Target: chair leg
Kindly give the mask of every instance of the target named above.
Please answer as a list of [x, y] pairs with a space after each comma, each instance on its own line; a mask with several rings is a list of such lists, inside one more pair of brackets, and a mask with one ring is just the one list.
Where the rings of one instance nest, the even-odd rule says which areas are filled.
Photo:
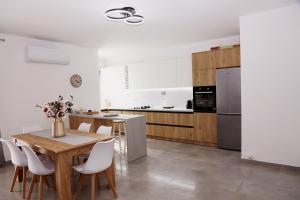
[[96, 178], [98, 189], [100, 192], [100, 186], [101, 188], [100, 183], [100, 175], [98, 174], [97, 173]]
[[106, 178], [107, 176], [109, 187], [110, 187], [115, 198], [117, 198], [117, 194], [114, 186], [110, 175], [107, 170], [104, 171]]
[[112, 136], [115, 136], [115, 128], [116, 124], [113, 124]]
[[92, 174], [91, 177], [91, 200], [95, 200], [96, 198], [96, 182], [97, 184], [96, 179], [97, 178], [96, 174]]
[[22, 186], [22, 194], [24, 200], [26, 196], [26, 181], [27, 169], [28, 171], [27, 167], [23, 167], [23, 171]]
[[122, 125], [118, 124], [118, 130], [119, 128], [118, 132], [119, 144], [120, 151], [120, 155], [122, 153], [121, 144], [121, 126]]
[[45, 176], [40, 176], [39, 189], [39, 193], [38, 194], [39, 198], [37, 199], [42, 200], [43, 198], [43, 185], [45, 180]]
[[27, 200], [30, 200], [32, 192], [33, 191], [37, 176], [38, 175], [33, 174], [30, 185], [29, 194], [28, 192]]
[[126, 153], [127, 149], [127, 137], [126, 126], [126, 122], [123, 123], [124, 138], [124, 155]]
[[14, 174], [13, 179], [10, 190], [10, 192], [13, 192], [14, 184], [15, 186], [16, 178], [18, 177], [20, 169], [22, 168], [18, 166], [16, 166]]
[[77, 189], [74, 197], [75, 200], [78, 198], [79, 193], [81, 189], [81, 184], [83, 183], [81, 183], [83, 179], [83, 174], [80, 173], [79, 176], [77, 185]]

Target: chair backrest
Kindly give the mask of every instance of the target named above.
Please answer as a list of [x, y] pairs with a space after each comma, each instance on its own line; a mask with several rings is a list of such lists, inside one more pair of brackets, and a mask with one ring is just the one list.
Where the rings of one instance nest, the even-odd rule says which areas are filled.
[[91, 174], [100, 172], [106, 169], [111, 165], [113, 157], [114, 146], [114, 142], [115, 138], [111, 139], [111, 140], [103, 142], [99, 142], [95, 144], [85, 165], [83, 170], [81, 172], [85, 174]]
[[78, 128], [77, 130], [79, 131], [88, 132], [90, 131], [91, 124], [89, 123], [81, 123]]
[[22, 132], [24, 133], [22, 134], [26, 133], [37, 132], [43, 130], [45, 130], [39, 125], [32, 125], [34, 126], [23, 127]]
[[49, 171], [40, 160], [33, 150], [28, 146], [26, 145], [22, 145], [22, 148], [26, 155], [28, 162], [28, 167], [30, 172], [36, 175], [45, 175], [49, 174]]
[[100, 126], [97, 130], [96, 134], [97, 133], [98, 134], [111, 135], [112, 131], [112, 127], [108, 126]]
[[17, 166], [24, 167], [22, 166], [27, 166], [27, 160], [25, 155], [16, 145], [16, 144], [11, 141], [2, 139], [0, 138], [1, 141], [6, 144], [10, 152], [11, 158], [12, 163]]

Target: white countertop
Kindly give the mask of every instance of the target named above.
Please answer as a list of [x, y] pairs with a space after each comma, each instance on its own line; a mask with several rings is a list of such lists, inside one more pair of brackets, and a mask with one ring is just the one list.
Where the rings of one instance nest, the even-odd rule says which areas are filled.
[[89, 118], [105, 119], [114, 120], [125, 120], [141, 117], [145, 117], [142, 115], [124, 114], [119, 114], [116, 116], [104, 116], [108, 114], [106, 113], [100, 113], [98, 114], [89, 115], [85, 114], [70, 114], [70, 116], [75, 116]]
[[[172, 109], [160, 108], [153, 107], [146, 109], [138, 109], [128, 108], [114, 107], [110, 107], [112, 108], [108, 108], [106, 109], [113, 110], [121, 110], [132, 111], [149, 112], [153, 111], [154, 112], [178, 112], [189, 113], [193, 113], [193, 109], [189, 109], [177, 107], [171, 108]], [[104, 108], [103, 110], [105, 110]]]

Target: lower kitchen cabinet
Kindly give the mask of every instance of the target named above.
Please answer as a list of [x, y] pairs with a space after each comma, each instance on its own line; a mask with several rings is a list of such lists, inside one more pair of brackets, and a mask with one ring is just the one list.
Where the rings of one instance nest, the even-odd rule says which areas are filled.
[[193, 141], [195, 141], [197, 143], [201, 143], [210, 145], [215, 146], [216, 144], [217, 139], [216, 126], [216, 114], [214, 113], [194, 113], [194, 126]]
[[193, 126], [193, 114], [189, 113], [181, 113], [163, 112], [147, 112], [146, 116], [147, 120], [147, 123], [161, 124], [168, 125], [187, 126]]
[[193, 138], [193, 128], [179, 127], [174, 126], [156, 125], [149, 125], [148, 123], [147, 128], [147, 134], [149, 137], [158, 138], [176, 141], [182, 141], [191, 142]]
[[193, 128], [179, 127], [175, 127], [174, 130], [174, 138], [177, 138], [181, 140], [192, 141], [193, 139]]
[[140, 111], [124, 111], [124, 110], [120, 113], [125, 114], [129, 114], [144, 115], [146, 119], [147, 126], [147, 137], [152, 138], [166, 140], [189, 143], [205, 145], [212, 146], [216, 146], [217, 137], [216, 128], [216, 113], [182, 113], [162, 112]]
[[149, 125], [148, 123], [147, 128], [147, 136], [151, 136], [165, 138], [171, 138], [173, 134], [174, 131], [174, 127], [170, 126], [153, 125]]

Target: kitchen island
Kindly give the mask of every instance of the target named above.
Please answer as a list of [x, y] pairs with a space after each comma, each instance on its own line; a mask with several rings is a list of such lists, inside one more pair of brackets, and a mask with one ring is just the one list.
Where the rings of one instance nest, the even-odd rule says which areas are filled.
[[99, 114], [88, 115], [86, 114], [71, 114], [69, 117], [70, 129], [77, 129], [81, 123], [85, 122], [86, 123], [90, 123], [91, 127], [90, 132], [96, 133], [99, 126], [103, 125], [108, 126], [112, 126], [114, 120], [126, 120], [126, 126], [127, 152], [126, 150], [127, 156], [127, 162], [131, 162], [147, 155], [147, 151], [146, 128], [146, 121], [144, 115], [123, 114], [119, 114], [116, 116], [107, 116], [107, 113], [101, 113]]

